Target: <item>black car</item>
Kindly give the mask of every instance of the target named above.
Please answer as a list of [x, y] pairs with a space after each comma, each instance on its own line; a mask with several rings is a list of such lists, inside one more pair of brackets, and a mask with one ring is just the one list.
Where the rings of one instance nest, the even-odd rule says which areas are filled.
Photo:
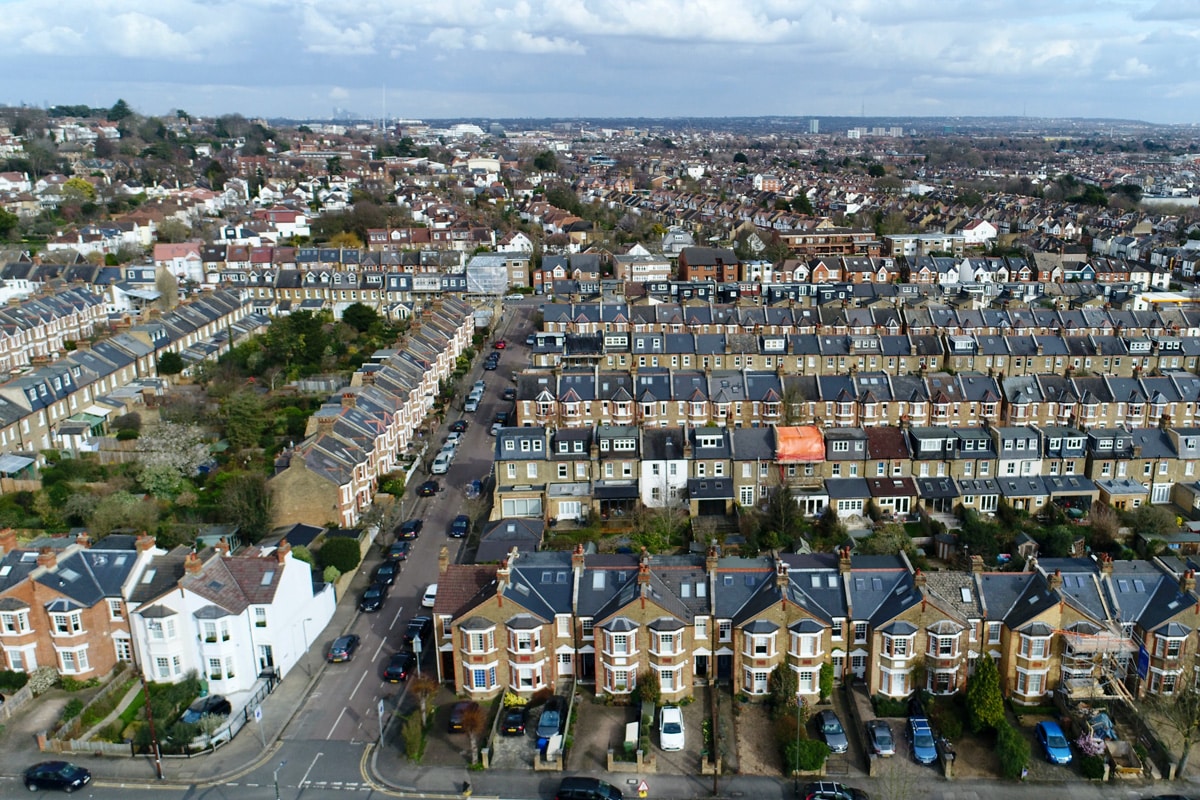
[[380, 610], [383, 606], [386, 600], [388, 593], [388, 584], [384, 582], [375, 582], [363, 591], [358, 606], [361, 611], [369, 613]]
[[799, 795], [802, 800], [869, 800], [869, 794], [859, 789], [830, 781], [820, 781], [805, 785]]
[[510, 414], [506, 411], [502, 411], [495, 414], [494, 422], [504, 426], [508, 425]]
[[385, 680], [392, 683], [398, 683], [406, 680], [409, 675], [415, 669], [417, 661], [416, 656], [413, 652], [407, 650], [395, 653], [391, 656], [383, 674]]
[[336, 663], [350, 661], [360, 642], [359, 636], [352, 634], [336, 638], [328, 649], [326, 657], [327, 661], [331, 663]]
[[407, 560], [411, 547], [411, 542], [402, 540], [392, 543], [388, 548], [385, 555], [386, 559], [392, 561], [403, 561]]
[[459, 419], [450, 425], [449, 430], [453, 432], [465, 433], [469, 426], [468, 421], [464, 419]]
[[440, 489], [438, 482], [433, 480], [428, 480], [419, 485], [417, 492], [419, 497], [430, 497], [436, 495]]
[[518, 735], [522, 735], [526, 732], [527, 715], [527, 711], [525, 706], [507, 706], [504, 710], [500, 728], [501, 734], [509, 736]]
[[492, 360], [487, 360], [484, 364], [483, 369], [490, 371], [494, 371], [498, 369], [498, 360], [494, 361]]
[[561, 780], [559, 787], [554, 796], [554, 800], [623, 800], [623, 794], [620, 789], [604, 781], [587, 777], [568, 777]]
[[417, 616], [410, 620], [404, 633], [403, 640], [405, 645], [412, 645], [414, 639], [419, 637], [422, 641], [422, 646], [427, 642], [433, 631], [433, 622], [431, 617], [427, 616]]
[[86, 786], [91, 781], [91, 773], [85, 768], [63, 761], [49, 761], [36, 764], [25, 771], [24, 776], [24, 786], [31, 791], [38, 791], [44, 789], [60, 789], [69, 793]]
[[448, 532], [448, 535], [454, 538], [463, 538], [468, 534], [470, 526], [470, 519], [468, 515], [464, 514], [459, 514], [452, 522]]
[[400, 572], [400, 564], [396, 561], [389, 560], [383, 562], [376, 567], [372, 579], [374, 583], [385, 584], [389, 586], [393, 585]]
[[227, 716], [232, 712], [231, 704], [224, 696], [215, 694], [200, 698], [191, 704], [181, 717], [181, 721], [188, 724], [198, 723], [203, 716]]
[[459, 701], [452, 707], [449, 719], [448, 728], [450, 732], [463, 731], [465, 718], [468, 712], [480, 709], [479, 703], [472, 701]]
[[514, 387], [509, 387], [504, 390], [502, 397], [503, 401], [511, 401], [515, 400], [516, 396], [516, 391]]
[[414, 518], [404, 521], [397, 531], [397, 536], [402, 539], [413, 539], [418, 538], [423, 527], [423, 520], [419, 518]]

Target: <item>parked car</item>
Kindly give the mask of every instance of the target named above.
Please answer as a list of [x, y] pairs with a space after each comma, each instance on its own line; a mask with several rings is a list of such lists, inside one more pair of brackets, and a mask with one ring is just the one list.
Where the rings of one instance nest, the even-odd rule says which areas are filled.
[[384, 561], [378, 565], [374, 571], [372, 578], [372, 582], [390, 586], [394, 584], [396, 579], [400, 572], [400, 565], [395, 561]]
[[231, 703], [223, 695], [215, 694], [200, 698], [191, 704], [181, 717], [181, 722], [189, 724], [196, 724], [203, 716], [217, 716], [224, 717], [230, 715], [232, 711]]
[[435, 475], [447, 473], [450, 467], [452, 459], [451, 455], [444, 451], [437, 454], [430, 467], [430, 473]]
[[525, 343], [528, 346], [534, 346], [536, 343], [536, 337], [533, 333], [526, 336]]
[[406, 680], [416, 666], [416, 655], [407, 649], [393, 654], [384, 670], [384, 679], [392, 683], [398, 683]]
[[661, 708], [660, 713], [659, 728], [660, 746], [663, 751], [678, 751], [684, 749], [685, 743], [685, 734], [681, 707], [673, 705], [666, 705]]
[[437, 481], [433, 480], [429, 480], [419, 484], [417, 491], [419, 497], [430, 497], [435, 495], [440, 491], [440, 487]]
[[464, 419], [459, 419], [452, 423], [449, 429], [451, 432], [458, 433], [465, 433], [469, 426], [469, 422]]
[[331, 663], [337, 663], [350, 661], [360, 642], [359, 636], [352, 634], [336, 638], [328, 649], [326, 656], [327, 661]]
[[408, 557], [411, 547], [411, 542], [405, 540], [401, 540], [393, 543], [389, 546], [385, 554], [386, 559], [392, 561], [406, 561]]
[[842, 725], [835, 712], [831, 710], [824, 710], [818, 715], [817, 726], [821, 737], [833, 753], [845, 753], [848, 749], [848, 738]]
[[505, 411], [501, 411], [496, 414], [494, 418], [494, 422], [503, 425], [508, 425], [510, 416], [509, 412]]
[[483, 393], [486, 389], [486, 381], [481, 379], [474, 382], [472, 389], [472, 393], [476, 392]]
[[866, 723], [869, 745], [872, 753], [878, 756], [889, 757], [895, 755], [895, 744], [889, 724], [885, 720], [873, 719]]
[[932, 730], [927, 719], [920, 717], [910, 717], [909, 722], [909, 736], [914, 757], [917, 761], [923, 764], [932, 764], [938, 759], [935, 741]]
[[507, 344], [505, 340], [497, 340], [493, 345], [494, 350], [502, 350], [506, 348]]
[[504, 427], [501, 423], [497, 422], [492, 424], [492, 426], [489, 432], [491, 436], [497, 436], [500, 431]]
[[463, 730], [464, 726], [464, 720], [468, 712], [480, 709], [479, 703], [472, 701], [459, 701], [452, 707], [449, 719], [448, 728], [450, 732], [455, 732]]
[[401, 539], [411, 540], [418, 538], [420, 533], [423, 528], [423, 519], [419, 518], [411, 518], [402, 523], [398, 530], [398, 534]]
[[422, 642], [422, 647], [426, 644], [433, 631], [433, 622], [431, 617], [423, 615], [412, 618], [409, 622], [403, 636], [403, 641], [406, 646], [411, 646], [416, 638], [420, 638]]
[[482, 481], [477, 479], [469, 482], [465, 489], [465, 494], [468, 499], [475, 499], [479, 497], [482, 491]]
[[1072, 760], [1072, 754], [1069, 743], [1058, 723], [1053, 721], [1040, 721], [1035, 727], [1035, 735], [1045, 754], [1047, 760], [1053, 763], [1062, 765], [1069, 764]]
[[495, 371], [498, 367], [498, 360], [490, 360], [485, 361], [483, 368], [489, 371]]
[[554, 800], [623, 800], [623, 795], [620, 789], [604, 781], [595, 778], [585, 777], [569, 777], [562, 779], [559, 787], [554, 796]]
[[452, 538], [463, 538], [468, 534], [470, 527], [470, 519], [468, 515], [464, 514], [460, 514], [455, 517], [450, 526], [448, 533]]
[[511, 401], [515, 400], [516, 396], [516, 391], [514, 387], [507, 387], [504, 391], [501, 398], [505, 401]]
[[472, 395], [466, 401], [464, 405], [464, 412], [473, 413], [478, 411], [480, 399]]
[[422, 607], [427, 608], [433, 608], [435, 604], [438, 586], [438, 583], [431, 583], [426, 588], [421, 600]]
[[517, 293], [513, 293], [505, 296], [505, 299], [509, 301], [518, 301], [523, 299], [524, 295]]
[[456, 456], [458, 445], [448, 437], [447, 441], [443, 445], [439, 450], [439, 454], [446, 454], [452, 460]]
[[806, 784], [798, 795], [803, 800], [869, 800], [869, 794], [862, 790], [831, 781], [822, 781]]
[[27, 789], [34, 792], [44, 789], [60, 789], [69, 793], [86, 786], [91, 780], [90, 770], [65, 761], [46, 761], [31, 766], [24, 772], [24, 784]]
[[562, 732], [566, 707], [566, 701], [564, 697], [555, 695], [548, 699], [541, 713], [536, 730], [536, 734], [539, 739], [548, 738]]
[[527, 710], [525, 706], [507, 706], [504, 710], [500, 728], [502, 735], [512, 736], [517, 735], [522, 735], [526, 732], [527, 716]]
[[461, 443], [463, 434], [460, 432], [451, 431], [447, 436], [446, 441], [447, 444], [452, 444], [456, 450]]
[[359, 610], [368, 613], [379, 611], [383, 606], [386, 600], [388, 593], [388, 584], [383, 582], [375, 582], [366, 588], [361, 595], [358, 606]]

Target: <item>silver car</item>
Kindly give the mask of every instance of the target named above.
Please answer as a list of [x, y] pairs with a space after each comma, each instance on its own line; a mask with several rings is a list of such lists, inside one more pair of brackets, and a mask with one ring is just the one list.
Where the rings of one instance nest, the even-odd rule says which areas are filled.
[[844, 729], [837, 715], [832, 710], [824, 710], [818, 716], [818, 728], [822, 739], [829, 747], [832, 753], [845, 753], [848, 749], [848, 739]]

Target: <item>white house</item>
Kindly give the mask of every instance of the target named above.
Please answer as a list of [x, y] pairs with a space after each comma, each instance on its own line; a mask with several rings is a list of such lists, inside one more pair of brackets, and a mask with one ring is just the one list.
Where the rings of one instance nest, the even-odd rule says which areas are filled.
[[684, 502], [688, 477], [689, 459], [685, 451], [683, 430], [679, 428], [643, 428], [642, 435], [641, 479], [638, 483], [642, 503], [649, 508], [677, 507]]
[[149, 561], [132, 593], [130, 621], [139, 663], [148, 681], [177, 682], [194, 670], [208, 685], [210, 692], [226, 695], [237, 708], [238, 695], [252, 692], [264, 674], [284, 677], [308, 648], [322, 643], [322, 632], [334, 613], [336, 602], [331, 584], [315, 590], [309, 564], [294, 558], [286, 540], [277, 547], [253, 547], [232, 556], [224, 543], [218, 545], [204, 557], [181, 548]]
[[985, 246], [996, 238], [998, 230], [991, 222], [981, 219], [974, 219], [962, 226], [960, 232], [964, 239], [964, 244], [969, 247]]

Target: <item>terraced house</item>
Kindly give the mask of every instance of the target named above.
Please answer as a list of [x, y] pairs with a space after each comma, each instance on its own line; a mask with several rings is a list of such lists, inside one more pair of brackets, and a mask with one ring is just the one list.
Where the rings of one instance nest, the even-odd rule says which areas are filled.
[[[998, 662], [1005, 694], [1020, 703], [1041, 704], [1055, 690], [1125, 695], [1170, 694], [1194, 665], [1199, 617], [1193, 564], [1175, 558], [1120, 562], [1105, 559], [1047, 559], [1020, 573], [988, 573], [977, 557], [963, 570], [922, 573], [901, 556], [783, 555], [760, 557], [614, 555], [552, 552], [522, 553], [514, 549], [498, 567], [442, 564], [439, 585], [453, 587], [436, 602], [440, 678], [465, 695], [484, 698], [509, 690], [527, 694], [574, 679], [595, 684], [599, 693], [614, 697], [629, 695], [647, 672], [656, 672], [667, 700], [689, 697], [695, 684], [724, 679], [753, 698], [767, 695], [770, 672], [777, 668], [793, 670], [803, 696], [816, 699], [821, 665], [830, 664], [836, 681], [866, 681], [869, 693], [901, 698], [920, 687], [941, 695], [963, 690], [978, 658], [986, 652]], [[1151, 657], [1144, 675], [1135, 668], [1136, 652], [1144, 647]]]

